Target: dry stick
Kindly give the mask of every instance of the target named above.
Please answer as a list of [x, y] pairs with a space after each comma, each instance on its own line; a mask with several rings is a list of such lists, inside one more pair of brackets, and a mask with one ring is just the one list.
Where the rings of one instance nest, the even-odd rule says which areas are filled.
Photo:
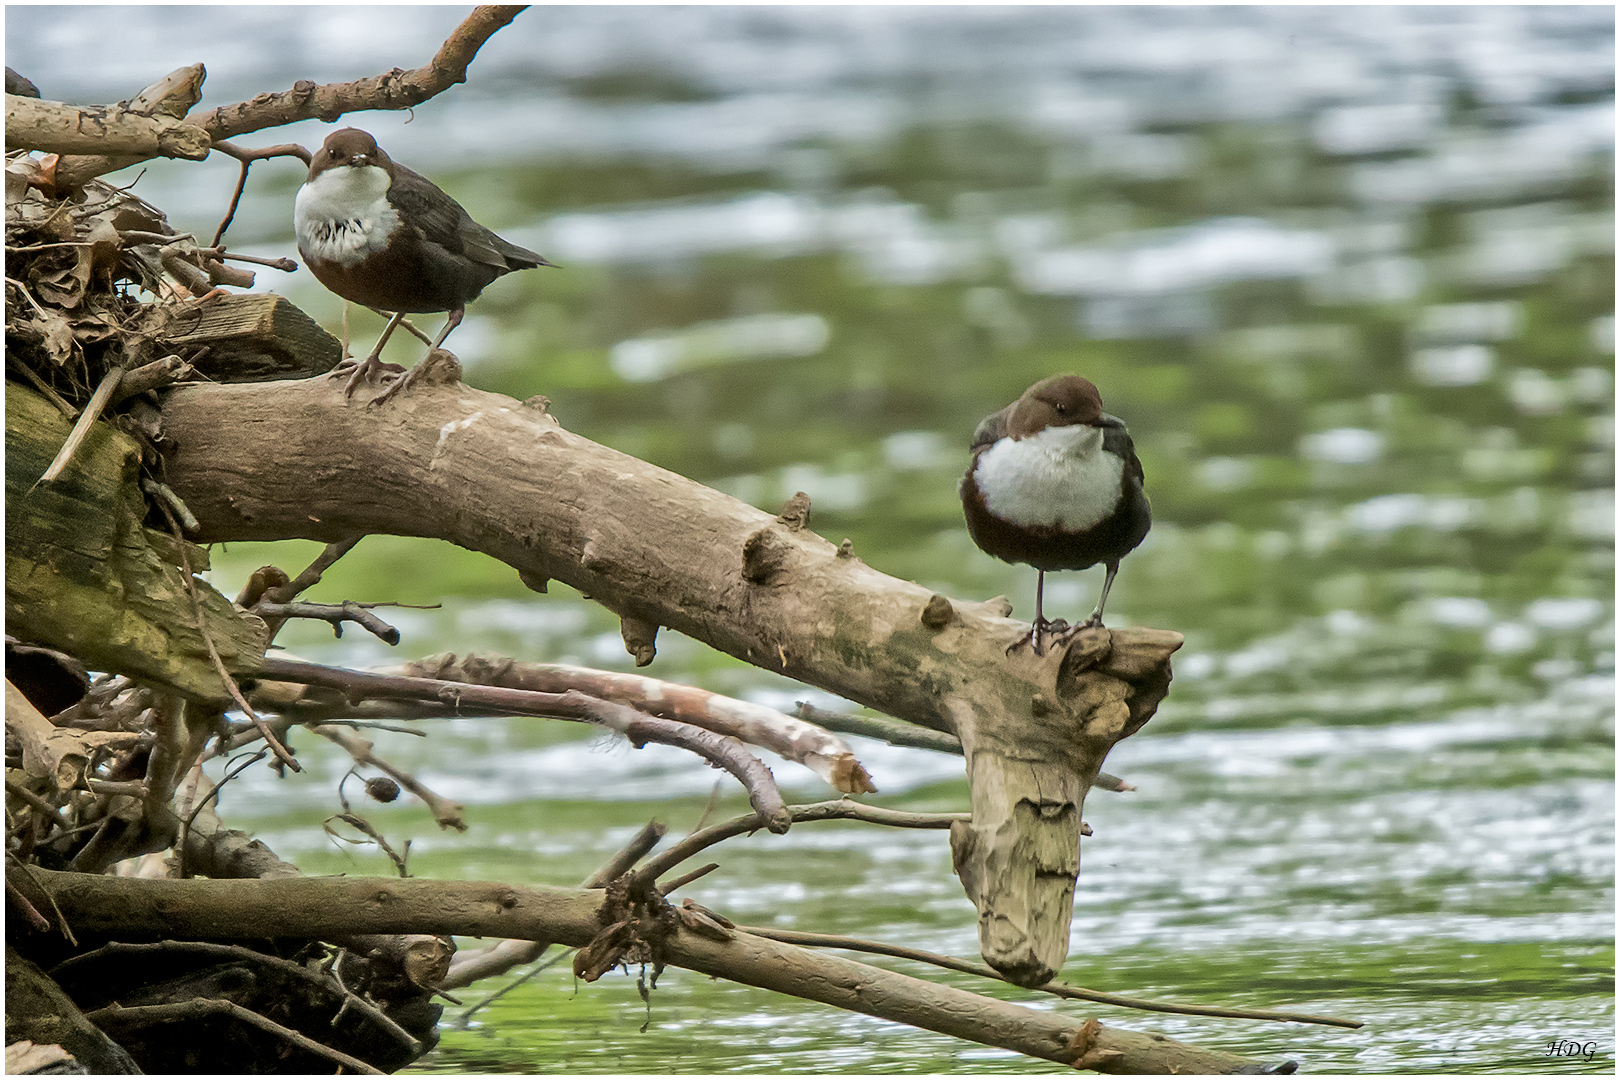
[[524, 9], [520, 6], [483, 6], [476, 8], [450, 36], [427, 66], [405, 71], [395, 69], [384, 74], [348, 83], [319, 86], [306, 80], [298, 82], [292, 89], [274, 94], [261, 94], [252, 100], [218, 108], [191, 119], [216, 140], [312, 118], [332, 122], [347, 111], [410, 108], [465, 80], [467, 68], [484, 42]]
[[64, 833], [70, 832], [72, 828], [60, 815], [60, 811], [38, 795], [7, 779], [4, 783], [6, 792], [21, 799], [34, 809], [43, 814]]
[[114, 366], [105, 374], [57, 455], [40, 479], [34, 483], [34, 487], [54, 481], [66, 467], [73, 454], [89, 433], [91, 426], [111, 399], [124, 373], [122, 368]]
[[223, 246], [217, 244], [210, 248], [198, 248], [198, 254], [206, 258], [227, 260], [265, 266], [288, 272], [295, 272], [299, 268], [296, 261], [288, 257], [269, 258], [226, 251]]
[[238, 160], [240, 164], [239, 177], [227, 211], [211, 241], [210, 247], [218, 249], [224, 236], [238, 209], [245, 187], [251, 162], [280, 156], [297, 156], [308, 166], [311, 161], [310, 151], [296, 144], [283, 144], [256, 150], [245, 150], [216, 139], [212, 148]]
[[[79, 943], [58, 903], [54, 893], [45, 887], [35, 870], [8, 850], [6, 857], [23, 872], [38, 889], [43, 892], [58, 920], [57, 924], [65, 939], [74, 947], [78, 947]], [[21, 900], [25, 899], [17, 890], [7, 874], [7, 891]], [[106, 822], [99, 822], [91, 826], [83, 826], [71, 832], [83, 831], [88, 827], [100, 827]], [[30, 902], [28, 906], [38, 914], [37, 909]], [[48, 922], [44, 929], [49, 930]]]
[[686, 749], [721, 767], [742, 782], [765, 827], [780, 834], [792, 823], [768, 768], [733, 739], [718, 736], [688, 724], [648, 716], [633, 709], [574, 691], [558, 694], [490, 687], [405, 676], [387, 676], [267, 656], [258, 674], [262, 677], [337, 688], [354, 697], [379, 697], [446, 702], [504, 714], [533, 715], [598, 724], [623, 733], [635, 747], [654, 741]]
[[27, 365], [8, 355], [7, 360], [9, 368], [22, 374], [31, 384], [36, 389], [68, 419], [72, 421], [79, 413], [62, 396]]
[[167, 504], [160, 501], [158, 504], [179, 544], [179, 554], [182, 565], [184, 585], [191, 601], [198, 630], [212, 662], [228, 693], [236, 704], [253, 723], [281, 764], [295, 772], [302, 772], [302, 767], [277, 738], [266, 723], [247, 702], [235, 680], [230, 676], [213, 642], [204, 617], [179, 524]]
[[560, 692], [573, 689], [601, 699], [619, 702], [644, 713], [690, 724], [771, 751], [808, 768], [841, 793], [862, 794], [875, 790], [869, 775], [846, 741], [826, 730], [765, 706], [700, 688], [630, 673], [604, 671], [565, 664], [527, 662], [469, 653], [458, 660], [454, 654], [443, 654], [409, 663], [398, 673], [542, 692]]
[[143, 478], [140, 482], [140, 487], [143, 492], [164, 504], [173, 512], [183, 530], [194, 535], [200, 531], [200, 524], [195, 516], [177, 494], [165, 484], [150, 478]]
[[59, 982], [58, 974], [78, 964], [105, 955], [134, 954], [157, 952], [188, 952], [241, 959], [271, 967], [329, 990], [335, 987], [341, 992], [345, 1002], [344, 1008], [354, 1008], [376, 1023], [418, 1055], [422, 1052], [422, 1043], [375, 1005], [344, 987], [335, 977], [323, 977], [321, 973], [294, 962], [241, 946], [210, 942], [196, 942], [167, 940], [154, 943], [134, 943], [114, 942], [70, 958], [52, 968], [48, 974]]
[[[1147, 1011], [1229, 1018], [1255, 1019], [1327, 1025], [1355, 1029], [1365, 1025], [1361, 1022], [1332, 1017], [1273, 1010], [1223, 1008], [1177, 1004], [1126, 997], [1050, 981], [1042, 986], [1027, 988], [1065, 998], [1088, 1001]], [[835, 948], [907, 959], [1016, 985], [988, 966], [922, 950], [846, 936], [736, 925], [737, 931], [799, 946]]]
[[364, 604], [346, 600], [340, 604], [326, 604], [303, 602], [278, 603], [262, 601], [254, 606], [254, 612], [267, 620], [273, 618], [281, 620], [296, 618], [323, 620], [332, 624], [336, 635], [341, 637], [341, 624], [346, 621], [354, 622], [391, 646], [399, 644], [400, 636], [398, 629], [371, 613], [370, 609], [384, 604]]
[[[537, 964], [530, 970], [524, 973], [506, 985], [498, 989], [471, 1007], [459, 1017], [455, 1023], [457, 1028], [465, 1029], [475, 1014], [511, 991], [516, 989], [545, 971], [568, 959], [576, 950], [568, 949], [553, 957]], [[549, 947], [549, 943], [540, 943], [543, 948]]]
[[[450, 971], [440, 985], [447, 990], [463, 987], [479, 980], [501, 974], [515, 967], [538, 960], [550, 946], [550, 942], [521, 939], [505, 939], [491, 946], [459, 954], [452, 960]], [[662, 823], [654, 820], [649, 822], [617, 853], [582, 882], [580, 888], [599, 889], [621, 876], [660, 842], [668, 830]]]
[[[809, 822], [830, 820], [856, 820], [902, 828], [949, 829], [954, 822], [971, 820], [968, 813], [920, 814], [865, 805], [846, 800], [787, 806], [793, 822]], [[693, 833], [645, 863], [634, 872], [630, 884], [631, 893], [656, 881], [658, 877], [705, 848], [736, 835], [755, 832], [764, 825], [757, 814], [749, 814], [711, 826]]]
[[177, 355], [169, 355], [136, 368], [126, 371], [112, 400], [114, 405], [137, 395], [189, 376], [192, 372], [188, 363]]
[[687, 885], [720, 868], [718, 863], [710, 863], [668, 882], [660, 882], [657, 886], [657, 891], [666, 896], [670, 893]]
[[440, 828], [452, 828], [465, 832], [468, 826], [463, 815], [465, 806], [435, 793], [410, 774], [375, 756], [370, 742], [340, 728], [324, 725], [311, 729], [317, 734], [339, 745], [358, 763], [372, 766], [386, 773], [427, 805]]
[[356, 545], [364, 536], [358, 535], [344, 540], [328, 543], [321, 552], [301, 573], [284, 585], [271, 588], [264, 593], [264, 599], [279, 603], [289, 603], [303, 592], [320, 582], [325, 571]]
[[26, 919], [35, 930], [43, 933], [50, 932], [51, 924], [34, 906], [8, 878], [6, 882], [6, 893], [9, 899], [21, 909]]
[[163, 1005], [124, 1007], [115, 1004], [86, 1014], [86, 1018], [98, 1027], [136, 1029], [157, 1024], [201, 1019], [216, 1014], [225, 1014], [274, 1034], [306, 1051], [328, 1059], [350, 1070], [364, 1074], [385, 1075], [382, 1071], [357, 1058], [320, 1043], [297, 1031], [277, 1023], [256, 1012], [224, 999], [195, 998], [184, 1002]]

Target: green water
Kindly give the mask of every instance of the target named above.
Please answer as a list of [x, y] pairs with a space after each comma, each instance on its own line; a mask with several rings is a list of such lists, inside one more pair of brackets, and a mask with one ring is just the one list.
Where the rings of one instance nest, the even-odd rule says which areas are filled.
[[[565, 427], [773, 510], [798, 489], [812, 494], [815, 529], [884, 571], [972, 601], [1003, 593], [1029, 618], [1035, 572], [984, 557], [968, 540], [954, 492], [973, 425], [1039, 378], [1069, 370], [1089, 376], [1135, 435], [1155, 511], [1154, 533], [1121, 569], [1108, 620], [1185, 632], [1171, 697], [1107, 765], [1139, 790], [1091, 796], [1067, 981], [1104, 991], [1208, 1005], [1283, 1007], [1365, 1020], [1361, 1031], [1090, 1009], [891, 960], [872, 961], [1015, 1000], [1322, 1072], [1613, 1072], [1613, 197], [1611, 25], [1593, 11], [1472, 8], [1425, 14], [1173, 9], [851, 17], [717, 13], [532, 11], [459, 106], [422, 107], [414, 130], [372, 113], [378, 140], [464, 200], [482, 220], [566, 265], [498, 282], [452, 339], [473, 384], [520, 398], [544, 392]], [[576, 987], [563, 962], [456, 1027], [451, 1022], [507, 978], [462, 991], [424, 1072], [1022, 1072], [1056, 1066], [671, 970], [644, 1006], [632, 976]], [[556, 722], [471, 719], [423, 724], [429, 739], [379, 733], [378, 751], [469, 806], [467, 835], [440, 835], [419, 805], [371, 813], [421, 876], [575, 884], [652, 816], [681, 833], [700, 817], [715, 774], [688, 758], [589, 740]], [[973, 957], [975, 915], [952, 875], [945, 836], [822, 823], [720, 847], [721, 868], [685, 892], [738, 922], [858, 935]], [[455, 649], [628, 668], [613, 618], [564, 587], [532, 595], [508, 568], [435, 542], [374, 537], [339, 564], [313, 597], [445, 603], [439, 612], [400, 611], [401, 647], [300, 627], [282, 640], [310, 658], [359, 665]], [[344, 765], [305, 737], [306, 774], [280, 782], [256, 769], [225, 796], [223, 814], [311, 872], [388, 873], [384, 858], [321, 836]], [[664, 631], [651, 673], [782, 706], [839, 703]], [[961, 810], [968, 800], [957, 759], [855, 741], [890, 806]], [[289, 254], [291, 173], [260, 167], [237, 228], [265, 254]], [[1454, 40], [1504, 48], [1469, 77], [1425, 63], [1323, 91], [1348, 54], [1367, 72]], [[228, 594], [265, 561], [296, 571], [318, 547], [293, 542], [215, 549], [213, 580]], [[641, 58], [564, 64], [547, 26], [642, 40]], [[1090, 610], [1101, 571], [1049, 580], [1047, 612], [1072, 619]], [[482, 108], [545, 133], [501, 152], [446, 119], [477, 122]], [[873, 70], [844, 80], [804, 73], [854, 41]], [[301, 279], [276, 285], [335, 328], [337, 302]], [[798, 801], [829, 797], [806, 771], [774, 765]], [[1403, 116], [1354, 112], [1394, 102], [1429, 120], [1394, 138]], [[1228, 57], [1238, 25], [1261, 45], [1249, 62]], [[1080, 46], [1107, 29], [1120, 53]], [[429, 152], [436, 138], [481, 162]], [[1559, 1038], [1592, 1055], [1548, 1054]]]

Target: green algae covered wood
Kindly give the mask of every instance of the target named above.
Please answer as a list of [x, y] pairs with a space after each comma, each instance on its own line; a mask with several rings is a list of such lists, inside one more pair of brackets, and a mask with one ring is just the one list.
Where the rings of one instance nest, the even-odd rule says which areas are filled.
[[[34, 486], [72, 429], [70, 421], [34, 391], [6, 382], [5, 530], [6, 626], [12, 636], [67, 651], [95, 670], [116, 672], [173, 688], [196, 699], [224, 700], [227, 695], [198, 630], [173, 538], [144, 526], [148, 505], [138, 486], [139, 450], [135, 442], [108, 424], [97, 422], [62, 474], [51, 483]], [[238, 676], [257, 670], [265, 644], [264, 623], [235, 609], [229, 600], [201, 581], [194, 582], [211, 638], [227, 669]], [[203, 566], [194, 554], [193, 569]]]

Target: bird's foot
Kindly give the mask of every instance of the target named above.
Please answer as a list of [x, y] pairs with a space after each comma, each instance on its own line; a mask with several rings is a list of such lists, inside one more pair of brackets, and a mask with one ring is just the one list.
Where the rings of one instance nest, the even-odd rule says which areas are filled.
[[1073, 632], [1076, 628], [1072, 628], [1063, 620], [1047, 620], [1043, 618], [1033, 623], [1029, 631], [1022, 635], [1008, 646], [1005, 651], [1008, 656], [1017, 648], [1028, 643], [1036, 656], [1045, 656], [1045, 651], [1042, 644], [1043, 635], [1061, 638]]
[[348, 375], [344, 390], [345, 398], [352, 397], [360, 384], [375, 376], [380, 380], [390, 373], [401, 373], [405, 369], [399, 365], [380, 361], [374, 354], [356, 365], [352, 360], [345, 360], [329, 373], [329, 377], [336, 378]]
[[417, 381], [424, 365], [420, 363], [414, 367], [407, 370], [395, 365], [400, 373], [390, 381], [385, 390], [370, 401], [367, 407], [377, 407], [392, 399]]

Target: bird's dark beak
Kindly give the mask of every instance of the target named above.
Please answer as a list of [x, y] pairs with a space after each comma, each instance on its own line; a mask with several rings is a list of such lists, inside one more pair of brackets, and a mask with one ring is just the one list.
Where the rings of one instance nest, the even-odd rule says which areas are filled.
[[351, 157], [346, 164], [355, 167], [363, 167], [370, 164], [370, 155], [363, 153], [351, 155]]

